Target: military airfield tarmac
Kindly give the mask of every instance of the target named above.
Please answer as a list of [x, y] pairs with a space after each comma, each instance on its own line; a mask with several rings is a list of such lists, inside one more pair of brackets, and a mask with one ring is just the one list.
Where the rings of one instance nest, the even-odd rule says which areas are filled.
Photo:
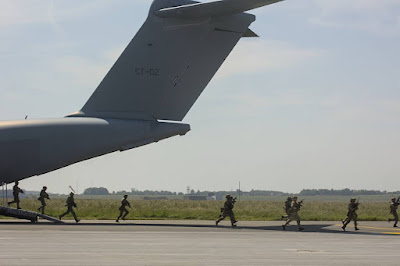
[[68, 220], [65, 224], [54, 224], [42, 221], [35, 224], [13, 220], [0, 220], [0, 265], [202, 265], [378, 265], [400, 265], [400, 229], [394, 228], [388, 222], [359, 222], [360, 231], [354, 232], [352, 223], [348, 227], [348, 232], [342, 231], [340, 222], [304, 222], [305, 231], [299, 233], [295, 225], [290, 226], [287, 231], [282, 231], [281, 222], [239, 222], [237, 228], [233, 229], [225, 221], [218, 227], [211, 221], [124, 221], [118, 224], [112, 221], [83, 221], [78, 224]]

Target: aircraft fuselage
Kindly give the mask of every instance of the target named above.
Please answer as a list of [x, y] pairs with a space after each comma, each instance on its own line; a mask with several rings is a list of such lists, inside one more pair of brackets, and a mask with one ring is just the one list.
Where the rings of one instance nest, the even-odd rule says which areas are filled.
[[48, 120], [28, 120], [4, 122], [0, 122], [0, 182], [9, 183], [36, 175], [42, 174], [85, 160], [113, 152], [131, 149], [177, 135], [184, 135], [190, 130], [190, 126], [186, 124], [172, 123], [165, 123], [154, 121], [89, 118], [78, 118], [74, 117]]

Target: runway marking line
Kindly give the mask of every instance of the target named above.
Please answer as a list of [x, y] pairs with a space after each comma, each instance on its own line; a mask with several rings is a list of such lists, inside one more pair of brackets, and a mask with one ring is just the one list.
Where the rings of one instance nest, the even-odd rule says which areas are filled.
[[[387, 230], [391, 230], [400, 231], [400, 229], [393, 228], [393, 229], [381, 227], [377, 227], [365, 226], [357, 226], [361, 228], [372, 229]], [[344, 225], [340, 224], [336, 224], [336, 226], [338, 226], [342, 227]]]
[[400, 231], [400, 229], [396, 229], [394, 228], [392, 229], [380, 227], [376, 227], [364, 226], [358, 226], [362, 228], [372, 229], [387, 230], [391, 230]]
[[[392, 229], [380, 227], [363, 226], [359, 226], [357, 227], [368, 229], [377, 229], [382, 231], [385, 230], [395, 230], [391, 232], [379, 232], [383, 234], [400, 235], [400, 229], [396, 229], [394, 228]], [[342, 227], [344, 225], [336, 224], [336, 226], [338, 226]]]

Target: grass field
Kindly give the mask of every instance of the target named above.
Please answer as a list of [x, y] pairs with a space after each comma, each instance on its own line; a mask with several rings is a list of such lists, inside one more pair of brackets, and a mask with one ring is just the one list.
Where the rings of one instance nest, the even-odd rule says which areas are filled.
[[[303, 200], [306, 202], [349, 202], [350, 196], [299, 196], [299, 200]], [[284, 202], [288, 196], [241, 196], [241, 201], [269, 201]], [[361, 202], [389, 202], [390, 198], [400, 196], [398, 195], [364, 195], [362, 196], [356, 196], [356, 198], [359, 198]], [[121, 200], [122, 195], [75, 195], [75, 199], [110, 200]], [[148, 196], [151, 197], [164, 197], [169, 200], [183, 200], [185, 196]], [[129, 200], [142, 200], [144, 196], [129, 195]], [[51, 198], [66, 198], [66, 195], [51, 195]], [[236, 194], [232, 193], [233, 196], [237, 196]]]
[[[132, 207], [127, 219], [162, 219], [183, 220], [187, 219], [196, 220], [217, 220], [223, 201], [195, 201], [173, 200], [136, 200], [130, 199]], [[264, 221], [279, 220], [284, 213], [283, 206], [283, 201], [242, 201], [236, 203], [234, 211], [237, 220], [258, 221]], [[323, 201], [308, 201], [306, 200], [300, 214], [303, 221], [333, 221], [342, 220], [346, 216], [348, 202], [336, 201], [331, 202]], [[75, 200], [78, 206], [76, 210], [79, 219], [115, 220], [119, 213], [118, 209], [121, 200], [113, 199], [80, 199], [79, 197]], [[385, 221], [390, 217], [388, 201], [384, 202], [371, 201], [367, 202], [361, 202], [360, 208], [358, 212], [359, 220], [380, 221]], [[47, 201], [47, 205], [46, 213], [51, 216], [57, 217], [66, 210], [65, 203], [65, 199], [58, 198]], [[21, 199], [21, 208], [36, 211], [40, 204], [38, 199]], [[72, 216], [66, 216], [65, 219], [72, 219]], [[5, 217], [0, 216], [0, 219]]]

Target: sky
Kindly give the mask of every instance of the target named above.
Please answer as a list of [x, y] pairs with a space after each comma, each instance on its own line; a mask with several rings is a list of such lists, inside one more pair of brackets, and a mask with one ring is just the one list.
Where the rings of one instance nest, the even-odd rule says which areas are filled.
[[[192, 129], [185, 137], [176, 137], [129, 151], [115, 153], [83, 162], [43, 175], [23, 180], [19, 185], [26, 190], [39, 190], [45, 184], [53, 193], [67, 193], [70, 185], [81, 193], [86, 187], [105, 187], [112, 191], [138, 189], [185, 191], [188, 185], [195, 190], [236, 190], [240, 180], [242, 190], [261, 189], [296, 193], [305, 188], [400, 190], [400, 62], [400, 0], [289, 0], [252, 11], [258, 18], [250, 28], [261, 37], [242, 39], [182, 122], [191, 124]], [[34, 119], [63, 117], [81, 108], [146, 19], [151, 0], [85, 0], [0, 0], [0, 120]]]

